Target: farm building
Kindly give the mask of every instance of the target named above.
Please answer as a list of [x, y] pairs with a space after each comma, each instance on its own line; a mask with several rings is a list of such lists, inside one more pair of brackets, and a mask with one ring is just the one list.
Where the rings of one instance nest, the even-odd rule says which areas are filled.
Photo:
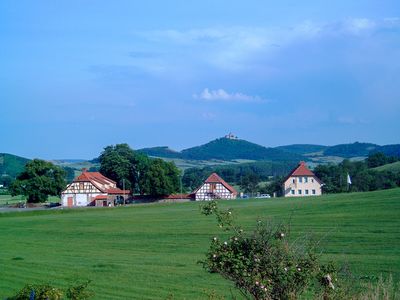
[[304, 161], [299, 163], [299, 164], [286, 178], [283, 184], [283, 197], [306, 196], [317, 196], [322, 194], [321, 188], [323, 184], [315, 175], [312, 171], [308, 169]]
[[116, 187], [116, 182], [104, 176], [98, 172], [88, 172], [84, 168], [82, 174], [75, 178], [66, 188], [61, 194], [61, 202], [62, 206], [72, 207], [73, 206], [114, 206], [117, 201], [122, 201], [128, 197], [130, 192], [129, 190], [122, 190]]
[[237, 191], [231, 186], [223, 180], [220, 176], [214, 173], [209, 176], [201, 186], [193, 192], [196, 201], [202, 200], [225, 199], [235, 199], [237, 195]]

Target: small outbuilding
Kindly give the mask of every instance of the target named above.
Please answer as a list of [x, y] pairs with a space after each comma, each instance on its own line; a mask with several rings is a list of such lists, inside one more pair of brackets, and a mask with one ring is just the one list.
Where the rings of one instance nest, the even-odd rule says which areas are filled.
[[218, 174], [214, 173], [209, 176], [201, 186], [193, 192], [194, 198], [197, 201], [206, 200], [206, 201], [210, 200], [219, 199], [235, 199], [237, 196], [237, 191], [230, 185], [226, 182], [218, 175]]

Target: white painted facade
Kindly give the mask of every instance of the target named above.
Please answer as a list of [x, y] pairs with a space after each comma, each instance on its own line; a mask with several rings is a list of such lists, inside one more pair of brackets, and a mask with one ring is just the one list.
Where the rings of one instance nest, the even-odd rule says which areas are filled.
[[321, 190], [322, 185], [318, 179], [314, 176], [289, 176], [284, 183], [284, 196], [287, 197], [315, 196], [320, 196], [322, 193], [322, 188]]
[[90, 182], [73, 182], [67, 186], [66, 190], [64, 190], [61, 196], [61, 206], [87, 206], [93, 201], [96, 196], [102, 195], [107, 196], [107, 193], [103, 193]]
[[61, 194], [61, 205], [69, 207], [78, 206], [114, 206], [117, 202], [127, 198], [129, 195], [130, 191], [124, 191], [119, 189], [114, 181], [104, 176], [98, 172], [88, 172], [84, 169], [81, 175], [74, 179]]
[[204, 183], [195, 193], [195, 199], [196, 201], [205, 200], [207, 201], [215, 199], [235, 199], [236, 197], [237, 196], [228, 189], [221, 183]]

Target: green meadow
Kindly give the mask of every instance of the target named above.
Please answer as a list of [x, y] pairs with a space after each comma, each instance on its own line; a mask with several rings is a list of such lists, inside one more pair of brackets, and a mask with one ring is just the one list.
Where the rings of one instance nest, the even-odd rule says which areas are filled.
[[[232, 285], [215, 274], [208, 274], [197, 262], [203, 258], [213, 236], [223, 236], [214, 218], [201, 215], [199, 211], [199, 203], [183, 203], [179, 204], [154, 204], [112, 208], [92, 208], [4, 213], [0, 214], [0, 299], [10, 296], [27, 283], [49, 283], [63, 287], [78, 281], [91, 280], [90, 288], [96, 293], [96, 299], [205, 299], [211, 292], [231, 299]], [[258, 218], [264, 219], [271, 218], [277, 221], [291, 220], [291, 238], [310, 233], [319, 239], [323, 260], [332, 260], [348, 265], [355, 275], [369, 278], [392, 274], [397, 282], [400, 278], [400, 188], [383, 191], [322, 196], [317, 198], [267, 199], [220, 201], [220, 207], [231, 208], [238, 223], [247, 228], [253, 226]]]

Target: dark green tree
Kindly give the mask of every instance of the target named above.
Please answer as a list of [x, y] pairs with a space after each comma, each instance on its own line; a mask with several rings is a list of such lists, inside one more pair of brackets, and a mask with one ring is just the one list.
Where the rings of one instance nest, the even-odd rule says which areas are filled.
[[136, 190], [137, 188], [138, 178], [142, 169], [144, 169], [143, 164], [147, 165], [147, 158], [145, 155], [137, 153], [126, 144], [119, 144], [105, 147], [99, 158], [100, 163], [100, 167], [99, 171], [104, 175], [110, 178], [116, 182], [118, 187], [123, 188]]
[[7, 188], [12, 184], [13, 180], [14, 179], [10, 176], [8, 175], [4, 175], [0, 177], [0, 184], [1, 184], [5, 187]]
[[242, 177], [241, 184], [240, 186], [243, 191], [247, 193], [254, 193], [257, 189], [258, 184], [260, 181], [260, 179], [258, 175], [254, 173], [249, 173]]
[[66, 186], [65, 176], [66, 174], [63, 169], [49, 162], [38, 159], [34, 159], [26, 164], [24, 171], [20, 174], [10, 187], [10, 191], [13, 196], [19, 195], [23, 195], [27, 196], [27, 202], [32, 203], [45, 202], [49, 195], [54, 196], [59, 195]]
[[125, 184], [125, 188], [141, 194], [160, 196], [161, 195], [167, 195], [179, 191], [180, 182], [179, 179], [179, 172], [174, 163], [166, 162], [160, 159], [150, 159], [147, 155], [136, 152], [126, 144], [118, 144], [114, 146], [107, 146], [101, 154], [99, 158], [100, 164], [100, 172], [104, 175], [112, 179], [117, 182], [118, 187], [122, 188]]
[[147, 166], [139, 179], [140, 193], [149, 195], [158, 196], [169, 195], [178, 192], [180, 187], [180, 181], [179, 177], [180, 173], [173, 162], [166, 162], [160, 159], [154, 159], [150, 160]]

